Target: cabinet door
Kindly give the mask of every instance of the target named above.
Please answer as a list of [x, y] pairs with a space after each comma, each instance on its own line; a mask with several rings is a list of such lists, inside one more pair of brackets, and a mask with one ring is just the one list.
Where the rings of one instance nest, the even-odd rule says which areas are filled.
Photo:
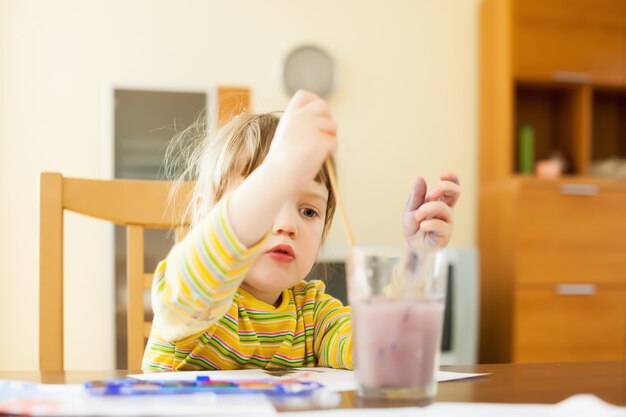
[[513, 362], [591, 361], [596, 360], [624, 360], [626, 349], [626, 287], [616, 288], [597, 288], [591, 291], [572, 291], [559, 294], [558, 287], [544, 289], [516, 291], [514, 313]]
[[519, 79], [532, 79], [615, 84], [626, 82], [626, 18], [626, 2], [619, 0], [514, 0], [513, 6], [514, 74]]
[[538, 21], [546, 21], [557, 24], [564, 23], [579, 26], [586, 26], [617, 30], [626, 28], [626, 2], [619, 0], [514, 0], [513, 11], [516, 21], [521, 22]]
[[545, 21], [519, 23], [514, 30], [514, 74], [517, 79], [540, 80], [554, 80], [568, 82], [591, 82], [617, 85], [625, 82], [625, 61], [624, 36], [622, 31], [601, 29], [596, 27], [582, 27]]
[[626, 285], [626, 189], [612, 189], [602, 184], [569, 182], [563, 181], [546, 181], [522, 187], [519, 193], [515, 248], [516, 254], [515, 270], [516, 284], [599, 283]]

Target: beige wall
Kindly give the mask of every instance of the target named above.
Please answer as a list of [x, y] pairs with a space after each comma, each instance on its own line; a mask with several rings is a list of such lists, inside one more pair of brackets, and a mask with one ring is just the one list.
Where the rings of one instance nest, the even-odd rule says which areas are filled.
[[[37, 367], [38, 215], [38, 174], [44, 170], [60, 171], [69, 176], [104, 177], [109, 170], [105, 156], [107, 87], [117, 84], [180, 86], [230, 84], [251, 86], [254, 111], [281, 109], [287, 101], [278, 77], [280, 62], [290, 48], [302, 43], [315, 43], [325, 48], [336, 58], [341, 74], [340, 86], [330, 103], [340, 126], [339, 176], [357, 242], [401, 242], [400, 213], [414, 176], [422, 175], [432, 182], [446, 169], [460, 173], [464, 195], [456, 211], [455, 246], [475, 246], [477, 107], [477, 22], [478, 0], [319, 0], [315, 1], [271, 0], [183, 0], [48, 1], [0, 0], [0, 77], [3, 97], [0, 106], [0, 184], [3, 196], [0, 203], [0, 369], [33, 369]], [[67, 368], [75, 369], [112, 368], [112, 284], [104, 282], [108, 265], [105, 227], [72, 215], [68, 220], [69, 232], [66, 265], [68, 308]], [[328, 240], [331, 252], [345, 247], [338, 221]]]

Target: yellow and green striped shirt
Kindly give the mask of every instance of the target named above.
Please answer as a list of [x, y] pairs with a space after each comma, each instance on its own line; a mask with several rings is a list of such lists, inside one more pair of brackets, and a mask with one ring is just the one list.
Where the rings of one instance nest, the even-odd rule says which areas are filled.
[[264, 303], [239, 287], [261, 247], [260, 243], [249, 249], [238, 241], [228, 221], [225, 201], [216, 206], [202, 223], [172, 249], [167, 258], [157, 266], [152, 291], [154, 318], [152, 330], [143, 359], [143, 369], [148, 371], [296, 367], [323, 366], [352, 369], [351, 309], [324, 292], [326, 286], [320, 281], [302, 281], [293, 287], [283, 291], [281, 304], [277, 307]]

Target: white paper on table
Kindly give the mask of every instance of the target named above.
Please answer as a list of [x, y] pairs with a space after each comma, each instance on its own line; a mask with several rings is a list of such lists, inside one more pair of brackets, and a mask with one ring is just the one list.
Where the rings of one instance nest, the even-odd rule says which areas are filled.
[[436, 376], [438, 382], [443, 382], [461, 379], [466, 379], [490, 374], [486, 373], [463, 373], [443, 371], [437, 371]]
[[281, 417], [366, 417], [372, 416], [397, 417], [447, 417], [452, 416], [475, 417], [585, 417], [593, 416], [612, 417], [624, 417], [626, 413], [626, 407], [619, 407], [605, 402], [592, 394], [577, 394], [557, 404], [523, 404], [491, 403], [463, 403], [437, 402], [425, 407], [383, 408], [357, 409], [342, 409], [323, 411], [313, 411], [285, 412], [280, 414]]
[[266, 396], [261, 394], [245, 395], [218, 395], [211, 393], [184, 395], [129, 396], [95, 396], [88, 394], [83, 385], [79, 384], [36, 384], [19, 381], [0, 381], [0, 413], [11, 415], [56, 416], [126, 416], [199, 416], [217, 417], [221, 416], [232, 417], [252, 414], [256, 417], [269, 417], [276, 416], [277, 412]]
[[[129, 377], [149, 381], [195, 381], [198, 376], [208, 376], [212, 380], [221, 380], [238, 381], [264, 379], [295, 378], [302, 381], [310, 381], [320, 383], [328, 390], [332, 392], [352, 391], [357, 389], [357, 383], [353, 371], [320, 367], [312, 368], [295, 368], [287, 370], [279, 370], [282, 375], [277, 376], [275, 372], [261, 369], [254, 369], [223, 371], [195, 371], [173, 372], [160, 372], [129, 375]], [[461, 373], [438, 371], [436, 376], [438, 382], [448, 381], [485, 375], [481, 373]]]

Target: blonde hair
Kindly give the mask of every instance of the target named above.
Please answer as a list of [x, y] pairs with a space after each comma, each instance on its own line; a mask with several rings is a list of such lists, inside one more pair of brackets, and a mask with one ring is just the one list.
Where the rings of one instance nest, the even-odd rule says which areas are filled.
[[[239, 177], [246, 178], [261, 164], [267, 155], [280, 119], [278, 112], [256, 114], [242, 113], [217, 130], [214, 135], [207, 134], [204, 121], [205, 117], [201, 116], [189, 127], [175, 136], [170, 143], [166, 152], [166, 174], [171, 174], [176, 171], [181, 172], [177, 177], [170, 196], [170, 201], [176, 201], [176, 195], [180, 189], [180, 184], [185, 181], [195, 181], [191, 197], [184, 213], [190, 220], [191, 227], [199, 223], [211, 209], [224, 195], [233, 179]], [[322, 242], [328, 233], [336, 207], [336, 202], [327, 170], [324, 165], [315, 179], [329, 190]], [[334, 165], [334, 158], [330, 161]]]

